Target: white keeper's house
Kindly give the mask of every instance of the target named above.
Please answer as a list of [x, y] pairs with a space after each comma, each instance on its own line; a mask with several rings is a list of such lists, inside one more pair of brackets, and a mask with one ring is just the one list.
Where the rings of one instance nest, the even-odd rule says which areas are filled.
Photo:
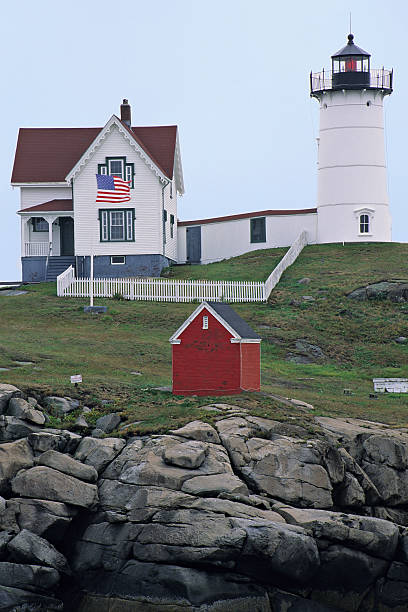
[[[310, 93], [320, 104], [320, 129], [318, 141], [318, 193], [316, 207], [281, 211], [276, 201], [273, 209], [213, 218], [179, 221], [177, 217], [177, 196], [184, 193], [182, 168], [177, 126], [131, 127], [131, 108], [125, 99], [119, 117], [113, 115], [103, 128], [20, 128], [11, 183], [22, 191], [20, 208], [23, 282], [53, 280], [71, 264], [75, 267], [77, 276], [89, 276], [90, 254], [94, 254], [94, 276], [102, 277], [159, 276], [162, 269], [174, 263], [206, 263], [232, 257], [252, 250], [291, 245], [302, 231], [306, 231], [308, 243], [391, 241], [391, 225], [387, 189], [383, 109], [383, 98], [392, 93], [393, 72], [389, 70], [370, 68], [370, 54], [354, 44], [354, 37], [350, 33], [346, 46], [332, 56], [331, 70], [310, 74]], [[118, 203], [97, 201], [97, 176], [110, 175], [129, 182], [130, 194], [126, 201]]]

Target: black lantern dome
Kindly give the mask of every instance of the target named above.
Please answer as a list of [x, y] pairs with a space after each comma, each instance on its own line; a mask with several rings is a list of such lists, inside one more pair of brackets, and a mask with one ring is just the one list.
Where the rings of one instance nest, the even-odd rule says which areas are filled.
[[370, 87], [370, 54], [354, 44], [354, 36], [350, 33], [348, 36], [348, 44], [332, 56], [332, 85], [333, 89], [357, 89]]

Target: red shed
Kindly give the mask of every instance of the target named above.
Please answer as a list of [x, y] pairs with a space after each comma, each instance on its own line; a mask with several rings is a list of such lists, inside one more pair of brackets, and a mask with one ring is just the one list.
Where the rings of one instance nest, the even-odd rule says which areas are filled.
[[260, 345], [261, 339], [241, 317], [227, 304], [216, 302], [203, 302], [171, 337], [173, 366], [173, 393], [179, 395], [226, 395], [235, 394], [245, 391], [260, 391]]

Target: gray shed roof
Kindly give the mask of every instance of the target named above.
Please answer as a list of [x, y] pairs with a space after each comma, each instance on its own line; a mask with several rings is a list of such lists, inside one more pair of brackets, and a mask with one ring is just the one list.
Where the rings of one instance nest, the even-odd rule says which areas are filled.
[[243, 339], [261, 339], [261, 337], [255, 332], [252, 329], [228, 304], [218, 302], [208, 301], [207, 302], [216, 313], [221, 316], [232, 329]]

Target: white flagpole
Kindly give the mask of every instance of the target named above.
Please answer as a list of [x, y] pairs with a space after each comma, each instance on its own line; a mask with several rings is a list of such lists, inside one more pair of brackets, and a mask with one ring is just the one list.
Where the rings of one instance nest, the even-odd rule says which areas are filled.
[[90, 307], [93, 307], [94, 303], [94, 289], [93, 285], [94, 277], [94, 260], [93, 249], [91, 250], [90, 259]]

